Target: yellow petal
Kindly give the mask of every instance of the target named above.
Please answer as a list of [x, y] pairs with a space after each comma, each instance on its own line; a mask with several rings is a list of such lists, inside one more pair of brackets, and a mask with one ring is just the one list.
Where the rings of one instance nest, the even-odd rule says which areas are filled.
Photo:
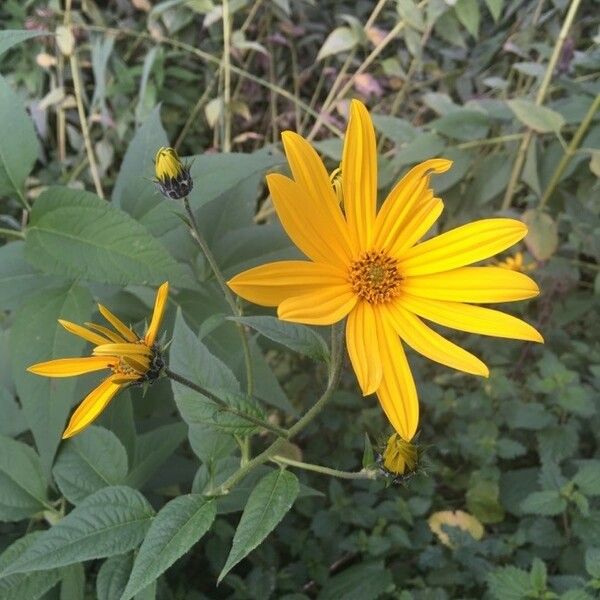
[[454, 229], [417, 245], [406, 251], [400, 262], [400, 268], [405, 276], [425, 275], [454, 269], [477, 262], [490, 257], [506, 249], [525, 237], [527, 230], [526, 224], [514, 219], [497, 218], [477, 221]]
[[114, 382], [112, 376], [106, 379], [87, 396], [81, 403], [72, 416], [66, 429], [63, 434], [63, 439], [71, 437], [89, 426], [102, 412], [121, 387], [121, 385]]
[[341, 165], [344, 206], [346, 217], [354, 245], [362, 250], [369, 249], [373, 236], [376, 209], [377, 187], [377, 164], [375, 134], [370, 116], [365, 106], [359, 100], [352, 100], [350, 108], [350, 116], [344, 140], [343, 156]]
[[539, 295], [539, 289], [536, 283], [524, 274], [498, 267], [466, 267], [436, 274], [405, 278], [402, 283], [402, 291], [412, 295], [431, 299], [458, 302], [481, 303], [506, 302], [526, 299]]
[[404, 252], [411, 247], [426, 234], [429, 229], [433, 226], [443, 211], [444, 205], [440, 199], [432, 197], [428, 200], [422, 202], [408, 217], [401, 236], [389, 247], [389, 253], [394, 256], [401, 259]]
[[124, 343], [120, 344], [116, 343], [110, 343], [98, 346], [94, 348], [93, 353], [96, 355], [127, 356], [144, 356], [149, 357], [152, 353], [150, 348], [142, 344]]
[[536, 329], [527, 323], [511, 315], [495, 310], [463, 303], [434, 300], [404, 294], [399, 301], [405, 308], [424, 318], [441, 325], [463, 331], [484, 335], [543, 343], [543, 338]]
[[85, 325], [90, 328], [100, 333], [107, 338], [107, 341], [112, 341], [116, 343], [122, 343], [127, 341], [117, 333], [106, 327], [90, 322], [86, 322]]
[[92, 356], [94, 357], [70, 358], [57, 359], [32, 365], [27, 370], [38, 375], [50, 377], [68, 377], [81, 375], [87, 373], [109, 368], [119, 361], [113, 356]]
[[167, 281], [159, 287], [156, 297], [151, 321], [145, 336], [145, 344], [150, 347], [154, 344], [162, 321], [167, 302], [169, 290], [169, 285]]
[[357, 299], [348, 283], [339, 284], [317, 289], [299, 296], [292, 297], [285, 300], [278, 306], [278, 316], [281, 320], [314, 325], [330, 325], [343, 319], [352, 309], [356, 303]]
[[346, 272], [331, 265], [301, 261], [279, 261], [250, 269], [235, 276], [228, 283], [229, 287], [237, 294], [247, 300], [263, 306], [277, 306], [286, 299], [319, 290], [326, 286], [341, 285], [346, 282]]
[[99, 304], [98, 307], [100, 312], [109, 322], [127, 341], [132, 342], [138, 341], [138, 336], [117, 317], [103, 305]]
[[[444, 159], [436, 158], [424, 162], [412, 168], [394, 187], [384, 202], [376, 218], [374, 247], [390, 250], [393, 246], [395, 253], [400, 252], [412, 246], [425, 232], [411, 242], [408, 238], [414, 225], [410, 228], [409, 225], [419, 223], [419, 214], [425, 203], [431, 203], [433, 194], [429, 187], [429, 172], [442, 173], [448, 170], [452, 166], [452, 161]], [[435, 203], [431, 204], [430, 209], [436, 208], [440, 201], [436, 199]], [[439, 212], [433, 219], [432, 225], [439, 216]]]
[[112, 376], [112, 380], [114, 384], [124, 385], [132, 383], [134, 381], [140, 381], [140, 374], [125, 374], [119, 373]]
[[373, 307], [368, 302], [360, 301], [348, 316], [346, 327], [346, 341], [349, 356], [363, 395], [374, 393], [380, 385], [382, 376], [382, 368], [377, 337], [377, 329]]
[[402, 307], [402, 302], [398, 302], [388, 304], [386, 310], [389, 321], [401, 339], [417, 352], [432, 360], [458, 370], [477, 375], [488, 377], [489, 371], [485, 364], [477, 357], [446, 339], [426, 325], [415, 315]]
[[[150, 361], [148, 357], [142, 356], [124, 356], [123, 359], [127, 365], [134, 369], [140, 375], [147, 373], [150, 367]], [[139, 378], [136, 374], [135, 379]]]
[[391, 326], [381, 318], [383, 314], [379, 312], [377, 322], [377, 333], [383, 372], [382, 380], [377, 392], [380, 403], [388, 419], [396, 431], [408, 443], [415, 435], [419, 419], [419, 409], [417, 393], [413, 378], [400, 340]]
[[283, 146], [295, 181], [306, 193], [304, 202], [306, 211], [315, 215], [316, 221], [326, 228], [320, 232], [322, 236], [333, 236], [342, 247], [349, 257], [354, 253], [348, 228], [343, 216], [327, 171], [322, 161], [316, 152], [306, 140], [294, 132], [286, 131], [282, 133]]
[[307, 193], [299, 184], [285, 176], [276, 173], [266, 176], [273, 203], [283, 227], [296, 246], [309, 258], [316, 262], [331, 263], [341, 267], [349, 263], [351, 254], [350, 249], [346, 241], [337, 237], [323, 210], [316, 210], [309, 199], [307, 204]]
[[86, 328], [71, 322], [65, 320], [59, 319], [58, 321], [65, 329], [71, 333], [88, 341], [96, 345], [107, 343], [109, 340], [103, 336], [88, 330]]

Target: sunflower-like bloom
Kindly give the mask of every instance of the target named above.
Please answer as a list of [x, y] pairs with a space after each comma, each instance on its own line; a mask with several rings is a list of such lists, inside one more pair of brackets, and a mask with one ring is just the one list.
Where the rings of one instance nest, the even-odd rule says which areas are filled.
[[48, 377], [70, 377], [101, 370], [110, 369], [111, 373], [83, 400], [72, 416], [62, 438], [66, 439], [79, 433], [87, 427], [98, 417], [121, 388], [132, 383], [151, 382], [158, 378], [164, 365], [156, 340], [166, 305], [169, 287], [166, 281], [158, 290], [150, 324], [144, 337], [140, 338], [137, 334], [104, 306], [98, 305], [100, 312], [113, 329], [93, 323], [86, 323], [84, 327], [62, 319], [58, 322], [68, 331], [94, 344], [92, 356], [81, 358], [63, 358], [35, 364], [28, 368], [29, 372]]
[[422, 319], [467, 332], [541, 342], [541, 336], [534, 328], [511, 315], [471, 304], [514, 301], [537, 296], [539, 287], [526, 275], [494, 266], [466, 266], [489, 258], [521, 240], [528, 231], [521, 221], [503, 218], [476, 221], [417, 244], [441, 214], [443, 205], [429, 187], [429, 174], [447, 172], [452, 162], [441, 158], [429, 160], [411, 169], [394, 187], [377, 212], [377, 163], [375, 134], [369, 114], [362, 103], [353, 100], [344, 145], [341, 169], [343, 212], [323, 162], [307, 141], [293, 132], [283, 132], [283, 144], [294, 179], [278, 174], [268, 174], [267, 183], [279, 218], [288, 235], [309, 260], [280, 261], [255, 267], [232, 278], [228, 284], [239, 296], [263, 306], [277, 306], [279, 319], [314, 325], [330, 325], [347, 317], [346, 338], [348, 352], [363, 395], [376, 393], [391, 424], [403, 439], [409, 442], [417, 430], [419, 411], [416, 389], [401, 341], [430, 359], [468, 373], [487, 376], [488, 370], [481, 360], [431, 329]]
[[193, 180], [191, 176], [189, 166], [183, 163], [179, 157], [175, 149], [170, 147], [161, 147], [157, 152], [155, 158], [155, 183], [162, 194], [171, 199], [177, 200], [185, 197], [190, 193], [193, 188]]
[[503, 260], [496, 262], [497, 266], [503, 268], [524, 273], [533, 271], [536, 267], [535, 263], [525, 263], [524, 258], [522, 252], [517, 252], [512, 256], [508, 256]]

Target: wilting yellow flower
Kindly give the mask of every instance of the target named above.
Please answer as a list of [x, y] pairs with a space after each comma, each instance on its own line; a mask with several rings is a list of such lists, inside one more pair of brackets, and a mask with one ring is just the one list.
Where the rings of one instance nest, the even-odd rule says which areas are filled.
[[29, 366], [28, 371], [40, 375], [51, 377], [69, 377], [106, 369], [112, 371], [81, 403], [72, 416], [63, 435], [63, 439], [73, 436], [85, 429], [98, 417], [121, 388], [135, 382], [150, 382], [158, 378], [164, 365], [156, 341], [168, 297], [169, 286], [166, 281], [158, 290], [150, 325], [142, 339], [136, 333], [102, 305], [98, 305], [99, 311], [114, 329], [92, 323], [86, 323], [84, 327], [65, 320], [58, 321], [68, 331], [95, 345], [91, 356], [82, 358], [62, 358]]
[[451, 548], [454, 547], [448, 534], [443, 530], [443, 526], [458, 528], [465, 532], [470, 534], [473, 539], [478, 540], [482, 539], [484, 532], [484, 528], [481, 522], [474, 516], [460, 510], [454, 511], [442, 511], [434, 513], [429, 517], [428, 522], [431, 531], [437, 536], [441, 543]]
[[189, 194], [193, 188], [193, 182], [188, 165], [183, 164], [174, 148], [168, 147], [161, 147], [157, 152], [155, 158], [155, 182], [162, 194], [172, 199], [179, 199], [183, 198]]
[[261, 305], [278, 307], [279, 319], [314, 325], [330, 325], [347, 317], [346, 338], [348, 352], [363, 395], [376, 392], [389, 421], [404, 440], [410, 441], [417, 430], [419, 410], [415, 386], [400, 339], [428, 358], [469, 373], [488, 376], [488, 369], [478, 358], [441, 336], [423, 322], [422, 318], [444, 326], [475, 333], [541, 342], [542, 338], [534, 328], [511, 315], [466, 303], [506, 302], [530, 298], [540, 293], [536, 284], [526, 275], [493, 266], [468, 267], [472, 263], [490, 258], [522, 239], [528, 230], [521, 221], [503, 218], [486, 219], [465, 225], [417, 244], [438, 218], [444, 205], [429, 188], [429, 174], [448, 171], [452, 162], [441, 158], [429, 160], [411, 169], [392, 190], [377, 213], [377, 163], [375, 133], [365, 105], [355, 100], [351, 107], [341, 166], [343, 213], [322, 160], [306, 140], [293, 132], [283, 132], [283, 142], [294, 180], [279, 174], [269, 174], [267, 180], [277, 214], [291, 239], [310, 260], [272, 262], [246, 271], [232, 278], [228, 285], [243, 298]]
[[382, 456], [382, 465], [389, 474], [396, 476], [400, 476], [414, 472], [418, 464], [418, 448], [410, 442], [403, 439], [398, 434], [394, 433], [389, 438]]
[[535, 268], [535, 263], [529, 263], [525, 264], [523, 254], [520, 252], [516, 252], [513, 256], [509, 256], [502, 260], [496, 262], [496, 266], [503, 268], [524, 273], [533, 271]]

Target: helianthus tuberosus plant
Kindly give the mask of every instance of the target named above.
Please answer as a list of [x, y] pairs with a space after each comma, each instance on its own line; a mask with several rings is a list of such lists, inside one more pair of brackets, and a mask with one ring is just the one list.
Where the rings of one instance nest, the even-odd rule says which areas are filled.
[[416, 433], [419, 420], [417, 393], [402, 342], [430, 359], [468, 373], [487, 377], [488, 369], [481, 360], [437, 333], [422, 320], [465, 331], [486, 335], [541, 342], [543, 338], [533, 327], [512, 315], [476, 305], [521, 300], [536, 296], [540, 292], [534, 281], [521, 273], [492, 266], [469, 266], [497, 254], [521, 240], [527, 234], [527, 227], [516, 219], [496, 218], [472, 222], [421, 242], [443, 211], [443, 203], [429, 187], [429, 175], [448, 171], [452, 161], [432, 158], [411, 169], [395, 186], [377, 210], [377, 158], [375, 134], [369, 113], [361, 101], [352, 101], [341, 166], [341, 184], [331, 180], [321, 159], [307, 141], [293, 132], [283, 133], [283, 142], [293, 178], [271, 173], [267, 178], [275, 209], [288, 235], [309, 260], [303, 261], [280, 261], [252, 268], [233, 277], [228, 283], [242, 298], [266, 306], [276, 306], [280, 320], [315, 325], [329, 325], [346, 319], [346, 346], [363, 395], [376, 393], [391, 424], [402, 438], [409, 442]]

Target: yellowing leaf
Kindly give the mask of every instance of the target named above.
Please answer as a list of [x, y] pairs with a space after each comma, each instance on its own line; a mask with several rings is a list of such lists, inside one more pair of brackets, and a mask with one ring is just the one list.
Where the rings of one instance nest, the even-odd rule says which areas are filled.
[[431, 531], [437, 536], [441, 543], [449, 547], [453, 547], [448, 534], [442, 528], [443, 526], [456, 527], [470, 534], [476, 540], [480, 540], [484, 534], [484, 528], [480, 521], [475, 517], [463, 511], [458, 510], [456, 511], [442, 511], [434, 513], [429, 517], [428, 522]]

